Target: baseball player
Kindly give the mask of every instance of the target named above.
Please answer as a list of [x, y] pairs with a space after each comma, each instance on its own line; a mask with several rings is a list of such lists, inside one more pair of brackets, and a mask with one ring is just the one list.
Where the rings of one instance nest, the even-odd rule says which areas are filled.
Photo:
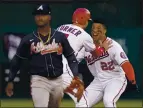
[[16, 75], [16, 74], [20, 67], [21, 63], [22, 60], [27, 59], [29, 60], [30, 64], [31, 84], [31, 93], [34, 104], [34, 107], [40, 107], [38, 108], [47, 107], [52, 107], [54, 108], [59, 107], [61, 98], [62, 98], [63, 94], [63, 87], [60, 85], [63, 85], [62, 78], [61, 76], [63, 73], [62, 55], [63, 55], [67, 58], [68, 64], [73, 73], [73, 83], [78, 86], [83, 83], [79, 80], [78, 75], [78, 64], [74, 54], [74, 52], [64, 34], [55, 30], [50, 27], [51, 14], [51, 10], [49, 6], [45, 4], [41, 4], [43, 5], [38, 5], [33, 12], [36, 24], [38, 28], [30, 34], [24, 37], [20, 43], [15, 56], [13, 58], [11, 62], [11, 65], [9, 77], [9, 81], [6, 88], [6, 93], [9, 97], [13, 95], [13, 82], [12, 82]]
[[[84, 8], [79, 8], [75, 10], [73, 14], [72, 19], [73, 24], [69, 24], [61, 25], [61, 26], [57, 28], [57, 30], [65, 34], [71, 46], [74, 50], [75, 51], [75, 55], [77, 56], [79, 51], [84, 47], [87, 52], [90, 52], [95, 56], [102, 54], [103, 51], [107, 50], [110, 46], [110, 44], [109, 44], [107, 39], [105, 43], [101, 43], [103, 47], [95, 47], [95, 45], [91, 36], [84, 30], [88, 25], [88, 21], [92, 19], [91, 18], [90, 11], [88, 9]], [[68, 65], [67, 60], [66, 60], [63, 55], [63, 68], [64, 74], [62, 75], [63, 79], [64, 86], [62, 87], [65, 89], [69, 86], [73, 76], [71, 71]], [[71, 96], [75, 103], [78, 101], [72, 93], [67, 90], [65, 90], [67, 94]]]
[[[85, 97], [82, 97], [80, 101], [78, 102], [76, 106], [79, 107], [91, 107], [95, 104], [97, 104], [102, 98], [105, 107], [109, 107], [111, 108], [116, 107], [116, 103], [119, 98], [126, 88], [127, 82], [125, 75], [126, 75], [128, 79], [131, 83], [134, 88], [137, 89], [135, 77], [134, 70], [128, 58], [122, 48], [117, 42], [112, 39], [108, 37], [106, 37], [106, 27], [102, 21], [100, 20], [95, 20], [92, 26], [92, 34], [91, 32], [95, 45], [98, 46], [100, 42], [100, 41], [104, 41], [107, 39], [112, 40], [112, 47], [110, 48], [106, 51], [99, 57], [93, 57], [91, 53], [87, 52], [83, 49], [82, 50], [78, 55], [77, 58], [80, 59], [85, 58], [87, 63], [87, 65], [90, 71], [94, 77], [94, 79], [86, 89], [84, 92]], [[86, 98], [87, 101], [86, 102], [84, 98]]]

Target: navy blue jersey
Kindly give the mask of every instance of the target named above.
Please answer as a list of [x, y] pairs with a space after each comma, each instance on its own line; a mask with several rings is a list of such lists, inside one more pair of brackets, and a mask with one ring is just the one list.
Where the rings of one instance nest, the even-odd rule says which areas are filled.
[[60, 76], [63, 72], [62, 55], [62, 54], [66, 57], [74, 53], [74, 52], [69, 43], [67, 39], [64, 34], [53, 29], [52, 29], [51, 33], [51, 37], [49, 41], [45, 42], [46, 41], [42, 42], [40, 37], [37, 32], [38, 31], [35, 31], [32, 33], [24, 37], [21, 42], [17, 50], [16, 55], [17, 56], [22, 59], [28, 59], [30, 62], [30, 73], [33, 75], [39, 75], [51, 77], [51, 78]]

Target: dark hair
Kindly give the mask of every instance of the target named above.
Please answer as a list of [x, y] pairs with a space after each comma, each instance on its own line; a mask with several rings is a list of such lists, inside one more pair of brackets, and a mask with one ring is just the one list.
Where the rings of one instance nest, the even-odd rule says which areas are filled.
[[95, 19], [94, 18], [93, 23], [99, 23], [103, 25], [105, 29], [107, 29], [107, 25], [105, 20], [103, 19]]

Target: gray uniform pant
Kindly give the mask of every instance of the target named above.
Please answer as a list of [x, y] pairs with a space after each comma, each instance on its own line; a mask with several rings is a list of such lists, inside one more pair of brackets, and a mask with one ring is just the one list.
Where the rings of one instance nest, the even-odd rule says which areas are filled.
[[31, 93], [34, 104], [34, 107], [46, 107], [44, 108], [53, 107], [59, 107], [60, 105], [61, 100], [63, 96], [63, 88], [62, 84], [63, 86], [62, 78], [61, 76], [57, 78], [53, 79], [49, 79], [38, 75], [32, 75], [31, 80]]

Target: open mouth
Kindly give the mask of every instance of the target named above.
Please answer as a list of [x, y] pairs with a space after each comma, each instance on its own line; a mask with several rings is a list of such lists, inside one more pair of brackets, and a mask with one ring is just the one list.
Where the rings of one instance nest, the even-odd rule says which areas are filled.
[[96, 37], [99, 35], [94, 35]]

